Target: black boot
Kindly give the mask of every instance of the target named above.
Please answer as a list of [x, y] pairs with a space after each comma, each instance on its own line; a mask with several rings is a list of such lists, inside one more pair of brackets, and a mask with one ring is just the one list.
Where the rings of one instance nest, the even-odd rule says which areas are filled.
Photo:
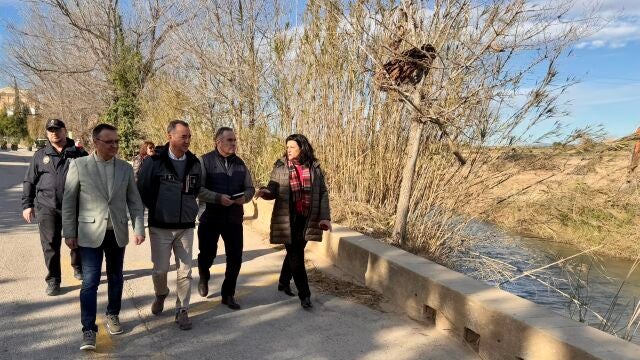
[[313, 306], [311, 302], [311, 301], [309, 296], [302, 299], [301, 300], [301, 305], [303, 309], [311, 309]]
[[281, 291], [285, 293], [286, 295], [291, 296], [295, 296], [291, 289], [290, 284], [286, 284], [286, 285], [279, 283], [278, 286], [278, 291]]

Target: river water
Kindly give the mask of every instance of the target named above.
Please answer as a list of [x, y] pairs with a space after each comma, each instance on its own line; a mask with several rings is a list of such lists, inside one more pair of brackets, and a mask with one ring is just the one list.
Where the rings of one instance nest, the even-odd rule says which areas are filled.
[[[598, 317], [584, 307], [580, 308], [554, 288], [578, 299], [592, 310], [602, 316], [611, 312], [610, 322], [617, 322], [616, 329], [624, 327], [640, 297], [640, 266], [627, 278], [634, 261], [600, 256], [581, 255], [533, 274], [538, 280], [525, 276], [511, 282], [504, 282], [504, 279], [515, 277], [525, 271], [532, 270], [581, 252], [570, 245], [506, 234], [490, 224], [476, 221], [468, 225], [468, 232], [473, 233], [481, 239], [474, 247], [473, 252], [456, 261], [456, 269], [471, 276], [488, 282], [494, 285], [501, 283], [500, 288], [544, 306], [565, 316], [583, 320], [592, 326], [599, 328], [601, 323]], [[498, 274], [490, 264], [494, 261], [476, 262], [481, 255], [510, 265], [500, 264], [499, 269], [511, 269], [510, 274]], [[640, 331], [632, 340], [640, 345]]]

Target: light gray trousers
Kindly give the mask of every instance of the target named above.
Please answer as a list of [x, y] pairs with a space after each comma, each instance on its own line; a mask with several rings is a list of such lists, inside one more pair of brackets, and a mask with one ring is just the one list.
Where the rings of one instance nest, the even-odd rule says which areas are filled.
[[177, 270], [177, 291], [176, 310], [188, 308], [190, 300], [192, 275], [191, 275], [193, 242], [194, 236], [194, 229], [165, 229], [153, 227], [149, 227], [149, 231], [151, 247], [151, 253], [153, 265], [153, 270], [152, 277], [154, 286], [155, 294], [159, 296], [169, 294], [169, 289], [167, 283], [167, 274], [170, 268], [170, 260], [172, 250], [174, 254]]

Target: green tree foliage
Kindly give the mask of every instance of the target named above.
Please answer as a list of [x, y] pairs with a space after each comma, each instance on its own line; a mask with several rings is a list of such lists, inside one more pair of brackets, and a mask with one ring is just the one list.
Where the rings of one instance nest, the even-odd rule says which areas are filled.
[[8, 138], [8, 141], [16, 145], [19, 141], [28, 136], [27, 119], [29, 112], [28, 106], [22, 102], [17, 85], [14, 86], [15, 91], [15, 95], [13, 107], [13, 114], [9, 115], [8, 116], [6, 108], [2, 109], [0, 115], [0, 136]]
[[117, 127], [121, 141], [121, 153], [127, 158], [131, 158], [136, 154], [140, 137], [140, 133], [138, 127], [138, 120], [140, 112], [138, 97], [141, 88], [140, 77], [142, 66], [142, 54], [126, 43], [123, 33], [120, 29], [116, 36], [116, 44], [114, 52], [115, 62], [110, 74], [110, 80], [114, 88], [114, 91], [112, 103], [105, 113], [104, 118], [105, 122], [109, 123]]
[[[3, 137], [8, 136], [9, 124], [9, 115], [8, 117], [7, 112], [6, 108], [2, 108], [1, 110], [0, 108], [0, 137], [5, 138]], [[0, 139], [1, 142], [4, 139]]]
[[17, 81], [14, 81], [14, 88], [15, 94], [14, 99], [13, 114], [12, 118], [13, 122], [12, 126], [13, 132], [12, 137], [14, 137], [16, 142], [28, 136], [27, 118], [29, 113], [28, 105], [23, 102], [20, 97], [19, 87], [18, 89]]
[[12, 115], [8, 115], [4, 109], [0, 115], [0, 136], [7, 137], [11, 143], [16, 144], [22, 139], [28, 136], [27, 125], [26, 126], [27, 111], [25, 111], [26, 107], [22, 107], [18, 112]]

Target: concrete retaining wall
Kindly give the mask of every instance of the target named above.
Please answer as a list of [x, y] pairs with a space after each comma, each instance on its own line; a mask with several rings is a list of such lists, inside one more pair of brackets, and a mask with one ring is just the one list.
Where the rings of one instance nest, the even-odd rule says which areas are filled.
[[[350, 275], [357, 281], [381, 293], [413, 319], [447, 332], [466, 341], [483, 359], [640, 359], [640, 347], [624, 341], [579, 322], [566, 318], [530, 301], [488, 285], [442, 266], [344, 227], [334, 224], [333, 233], [326, 232], [322, 243], [311, 242], [307, 247], [307, 257], [319, 265], [334, 265]], [[245, 209], [247, 224], [259, 231], [268, 233], [273, 203], [259, 200], [257, 204], [248, 204]]]

